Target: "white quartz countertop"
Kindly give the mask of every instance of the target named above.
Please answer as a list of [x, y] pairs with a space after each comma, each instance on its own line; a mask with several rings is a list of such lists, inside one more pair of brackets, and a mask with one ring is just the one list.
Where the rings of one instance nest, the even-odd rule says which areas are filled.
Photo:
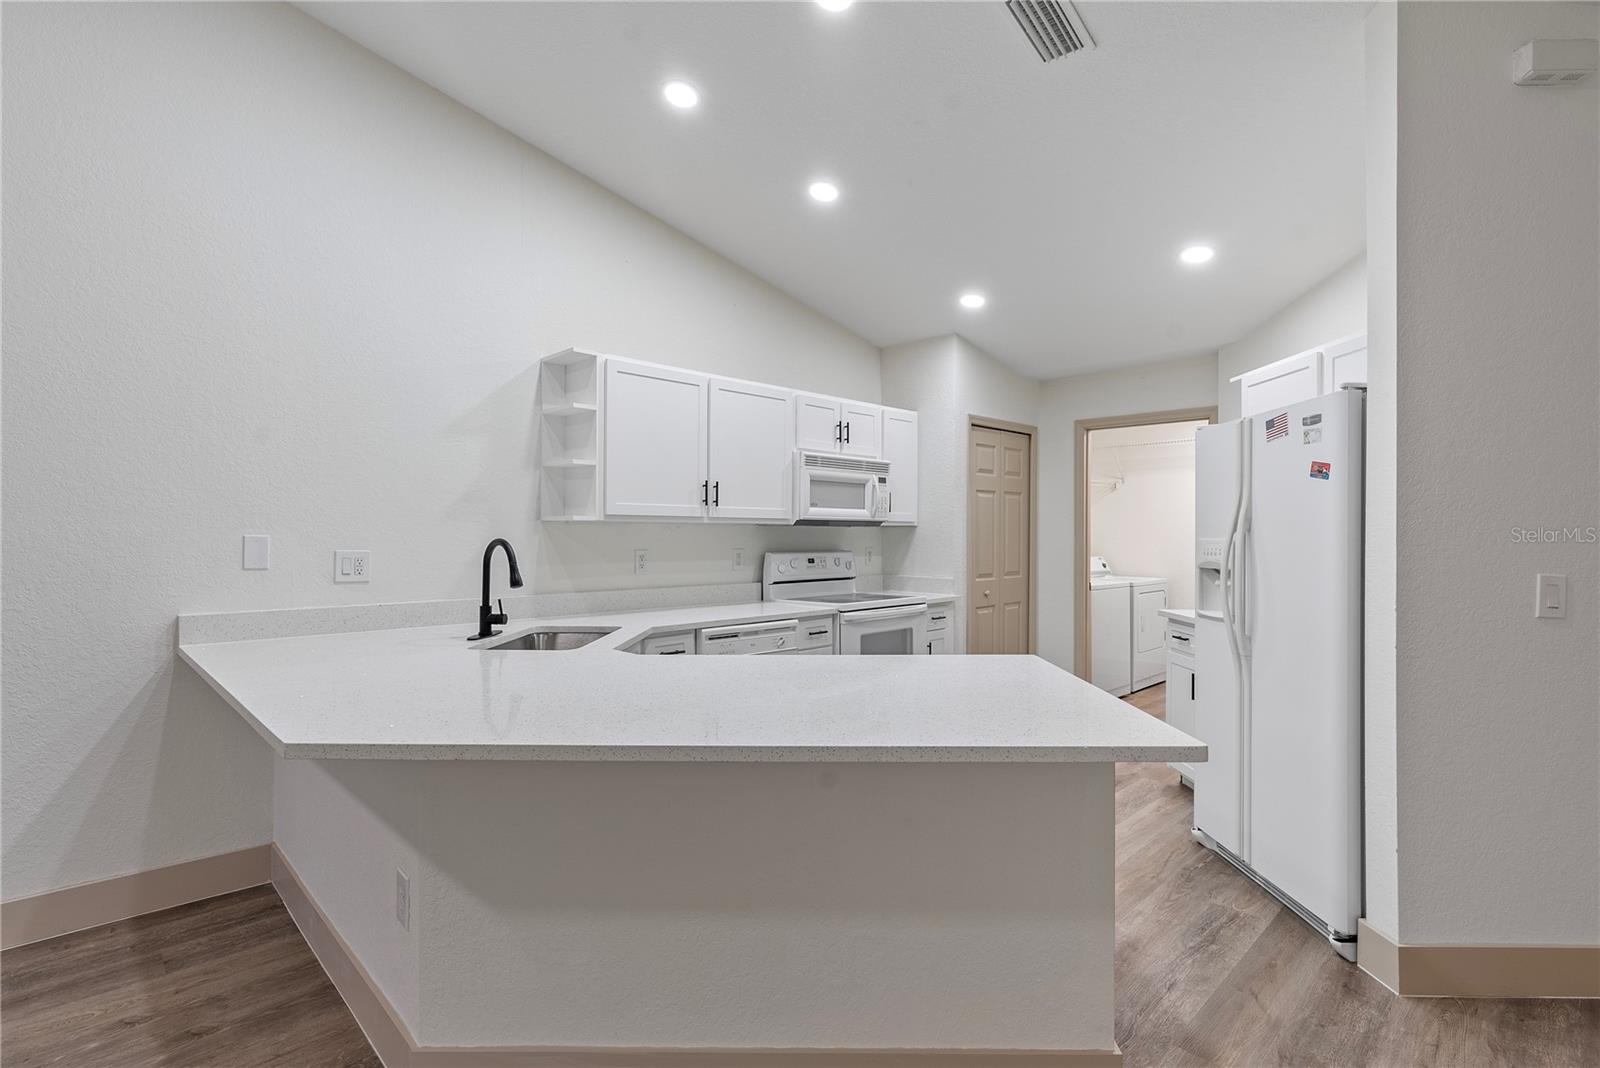
[[1194, 609], [1172, 608], [1158, 609], [1160, 615], [1170, 620], [1192, 625], [1197, 621]]
[[1035, 656], [640, 656], [620, 650], [650, 633], [781, 618], [814, 618], [830, 611], [775, 602], [513, 621], [493, 643], [548, 627], [613, 627], [617, 630], [584, 648], [567, 651], [496, 650], [465, 640], [470, 624], [183, 644], [178, 651], [281, 755], [302, 758], [465, 760], [876, 762], [1075, 762], [1204, 760], [1205, 745]]

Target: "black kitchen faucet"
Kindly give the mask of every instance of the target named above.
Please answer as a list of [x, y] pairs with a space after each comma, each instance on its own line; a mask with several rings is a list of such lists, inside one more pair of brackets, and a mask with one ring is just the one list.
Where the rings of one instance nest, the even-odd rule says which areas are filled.
[[491, 565], [494, 551], [497, 547], [504, 549], [510, 569], [510, 587], [521, 588], [523, 584], [514, 550], [507, 540], [499, 537], [488, 543], [484, 551], [482, 567], [482, 602], [479, 608], [479, 625], [477, 634], [469, 636], [468, 640], [479, 640], [499, 634], [497, 630], [492, 629], [495, 625], [507, 623], [508, 619], [503, 607], [503, 600], [499, 605], [500, 611], [496, 612], [491, 605], [490, 590]]

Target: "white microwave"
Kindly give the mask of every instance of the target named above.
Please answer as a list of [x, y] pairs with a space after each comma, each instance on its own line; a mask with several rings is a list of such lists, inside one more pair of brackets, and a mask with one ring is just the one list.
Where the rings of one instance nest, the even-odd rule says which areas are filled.
[[795, 457], [796, 523], [807, 525], [834, 524], [880, 524], [887, 519], [889, 511], [888, 477], [891, 465], [886, 461], [799, 450]]

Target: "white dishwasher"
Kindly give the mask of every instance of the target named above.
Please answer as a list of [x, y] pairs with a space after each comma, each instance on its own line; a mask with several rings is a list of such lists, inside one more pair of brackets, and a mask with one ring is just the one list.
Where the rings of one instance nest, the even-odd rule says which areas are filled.
[[698, 632], [697, 652], [703, 655], [831, 655], [835, 652], [836, 636], [833, 616], [804, 620], [788, 619], [704, 628]]

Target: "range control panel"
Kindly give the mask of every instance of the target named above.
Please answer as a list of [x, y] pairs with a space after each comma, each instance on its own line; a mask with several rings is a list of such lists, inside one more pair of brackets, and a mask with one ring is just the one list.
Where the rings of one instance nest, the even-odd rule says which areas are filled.
[[854, 555], [849, 550], [817, 553], [767, 553], [764, 563], [764, 580], [768, 582], [798, 579], [846, 579], [854, 577]]

